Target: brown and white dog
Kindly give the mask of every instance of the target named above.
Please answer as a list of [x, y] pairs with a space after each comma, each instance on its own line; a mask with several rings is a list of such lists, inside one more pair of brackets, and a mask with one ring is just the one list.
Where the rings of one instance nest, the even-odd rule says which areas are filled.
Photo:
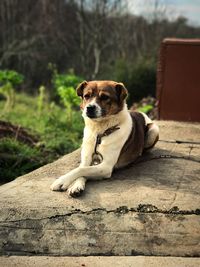
[[127, 90], [123, 84], [112, 81], [84, 81], [77, 87], [77, 94], [82, 98], [81, 109], [83, 110], [82, 114], [85, 122], [84, 134], [81, 155], [81, 162], [80, 166], [59, 178], [51, 185], [51, 190], [58, 191], [68, 190], [69, 195], [73, 196], [77, 196], [84, 190], [87, 179], [95, 180], [96, 179], [110, 178], [114, 169], [125, 167], [136, 160], [142, 154], [144, 150], [152, 148], [158, 140], [159, 134], [159, 127], [154, 123], [143, 113], [128, 111], [127, 106], [125, 101], [128, 94]]

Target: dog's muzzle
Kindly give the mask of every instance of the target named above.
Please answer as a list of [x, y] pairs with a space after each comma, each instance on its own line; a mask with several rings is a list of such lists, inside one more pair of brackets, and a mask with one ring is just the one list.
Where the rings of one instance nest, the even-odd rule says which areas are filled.
[[91, 104], [87, 106], [86, 109], [86, 116], [90, 118], [99, 118], [101, 115], [101, 109], [98, 105], [94, 104]]

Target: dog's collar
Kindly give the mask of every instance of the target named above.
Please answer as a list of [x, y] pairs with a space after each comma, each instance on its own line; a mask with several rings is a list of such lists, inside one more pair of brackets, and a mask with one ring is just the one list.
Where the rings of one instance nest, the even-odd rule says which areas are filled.
[[103, 160], [103, 156], [97, 151], [97, 147], [100, 143], [101, 145], [101, 141], [103, 137], [108, 136], [117, 130], [121, 128], [117, 125], [116, 125], [114, 126], [113, 126], [105, 130], [102, 134], [98, 134], [96, 140], [95, 146], [94, 148], [94, 152], [92, 156], [92, 165], [96, 165], [100, 164]]

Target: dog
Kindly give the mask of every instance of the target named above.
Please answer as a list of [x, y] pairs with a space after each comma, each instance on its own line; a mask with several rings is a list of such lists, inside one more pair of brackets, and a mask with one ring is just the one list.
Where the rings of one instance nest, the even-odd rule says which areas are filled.
[[87, 179], [94, 180], [99, 179], [110, 178], [112, 174], [113, 170], [125, 167], [134, 162], [145, 150], [150, 149], [155, 145], [159, 138], [159, 128], [146, 114], [138, 112], [130, 111], [127, 108], [126, 100], [128, 92], [123, 83], [119, 83], [114, 81], [84, 81], [76, 89], [77, 94], [82, 100], [81, 105], [82, 113], [85, 123], [84, 134], [81, 152], [81, 161], [80, 166], [55, 180], [51, 187], [52, 191], [59, 191], [68, 190], [68, 194], [73, 197], [77, 197], [85, 190], [85, 186]]

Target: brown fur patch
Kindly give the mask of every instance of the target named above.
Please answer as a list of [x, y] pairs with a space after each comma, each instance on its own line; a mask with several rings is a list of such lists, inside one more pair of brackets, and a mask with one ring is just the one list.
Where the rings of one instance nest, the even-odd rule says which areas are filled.
[[128, 139], [124, 145], [120, 153], [120, 155], [117, 163], [115, 166], [116, 169], [125, 167], [129, 164], [134, 162], [140, 155], [141, 157], [144, 148], [144, 144], [146, 128], [144, 118], [142, 114], [137, 112], [130, 112], [130, 117], [131, 115], [133, 125], [132, 126], [132, 130]]

